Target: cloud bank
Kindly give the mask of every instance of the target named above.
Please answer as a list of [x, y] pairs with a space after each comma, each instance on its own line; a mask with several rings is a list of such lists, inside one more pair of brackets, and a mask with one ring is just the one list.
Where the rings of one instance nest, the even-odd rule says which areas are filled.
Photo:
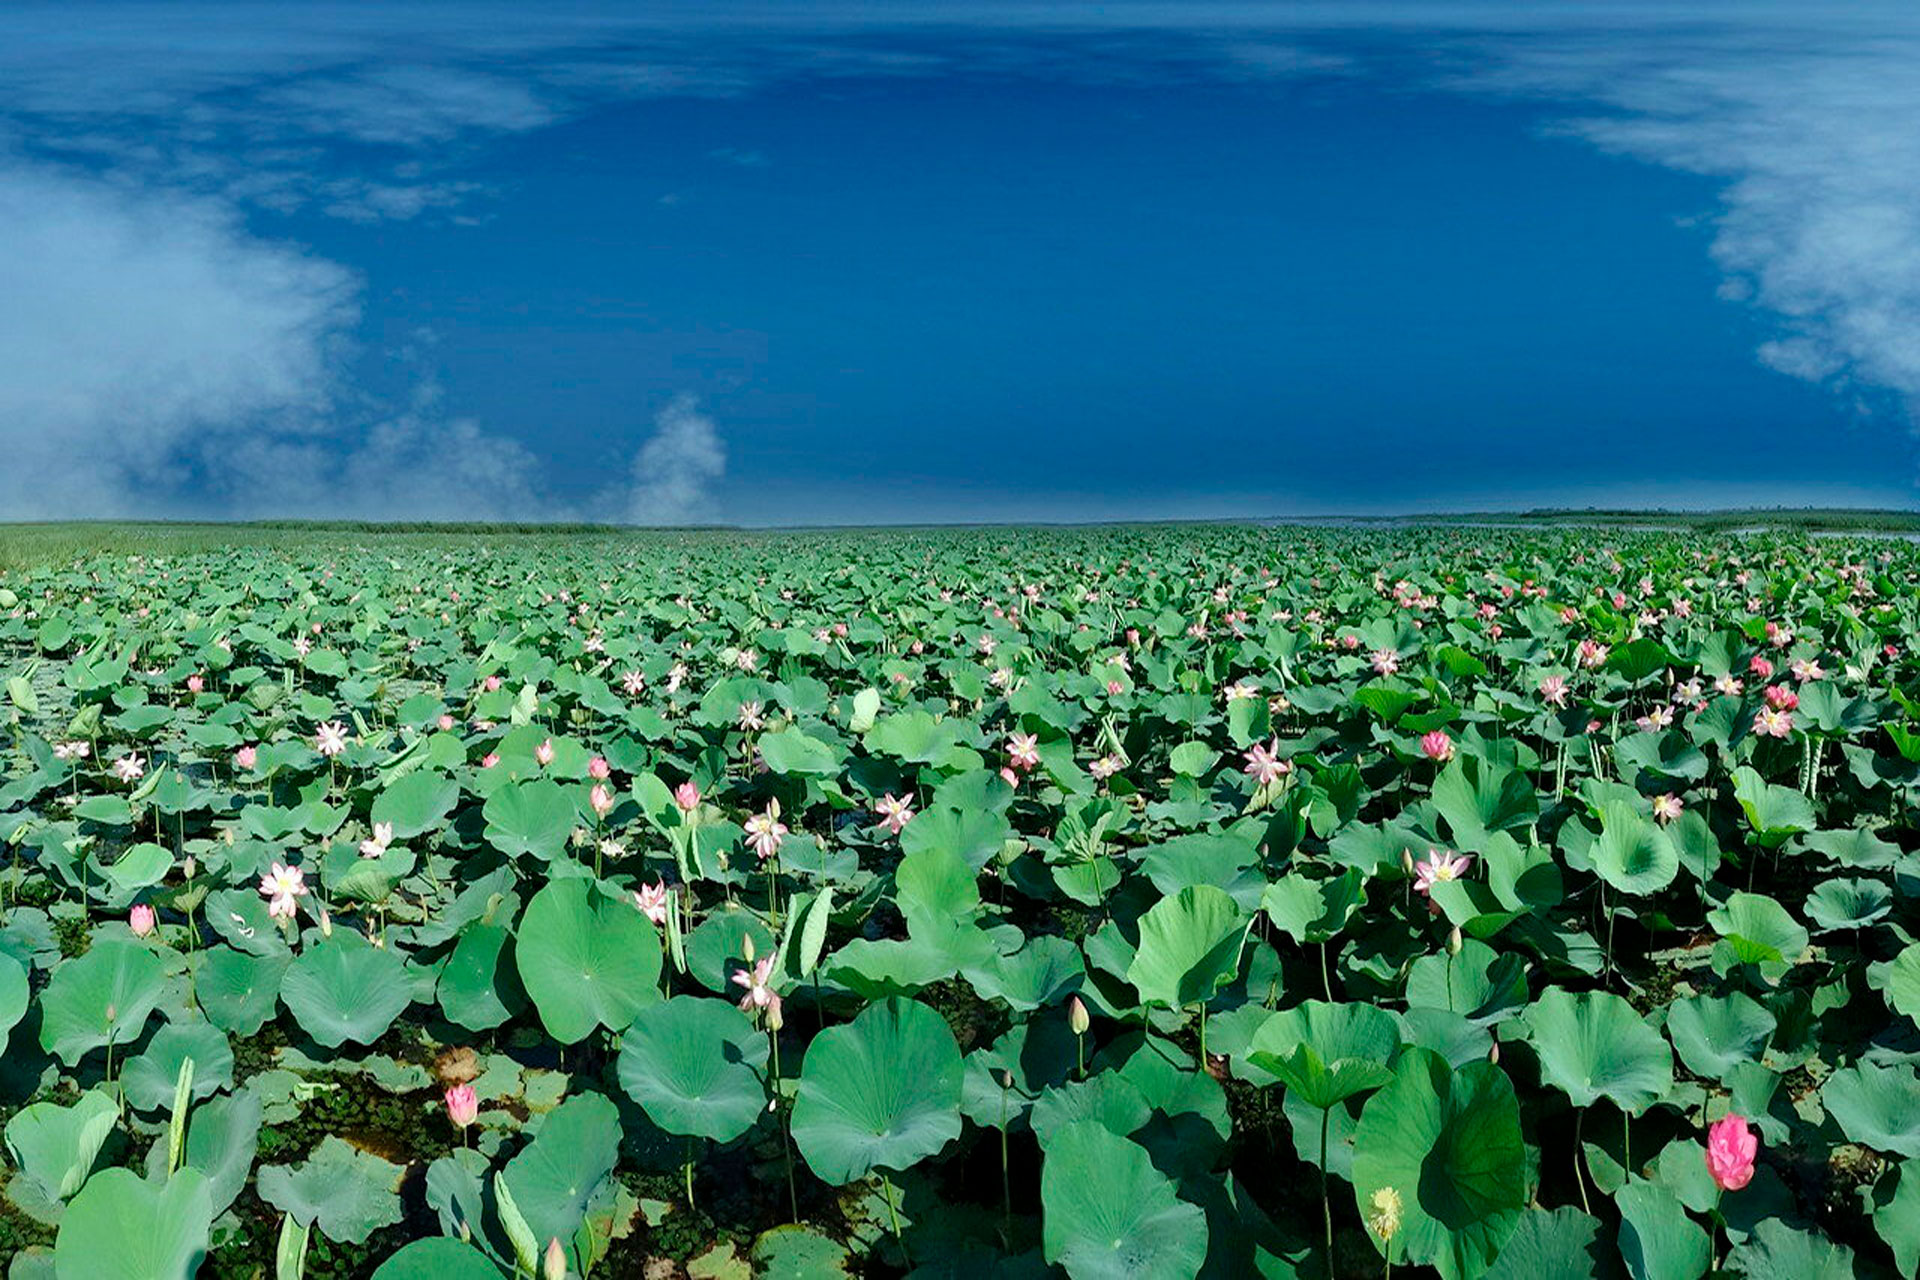
[[430, 393], [400, 405], [369, 404], [347, 378], [365, 284], [352, 269], [256, 231], [252, 213], [306, 209], [357, 222], [448, 216], [488, 197], [463, 166], [487, 141], [544, 128], [610, 101], [662, 95], [733, 95], [785, 76], [940, 76], [958, 69], [1138, 82], [1324, 74], [1376, 75], [1427, 90], [1528, 98], [1552, 105], [1557, 132], [1622, 156], [1720, 180], [1711, 247], [1729, 298], [1754, 308], [1776, 328], [1756, 356], [1781, 373], [1830, 386], [1864, 412], [1915, 412], [1920, 386], [1920, 17], [1909, 7], [1562, 5], [1542, 10], [1495, 4], [1134, 4], [772, 5], [714, 3], [629, 10], [560, 2], [532, 12], [504, 5], [13, 5], [0, 12], [0, 374], [0, 517], [278, 514], [553, 518], [595, 513], [649, 523], [726, 517], [715, 498], [728, 455], [715, 424], [684, 398], [667, 406], [632, 461], [630, 485], [581, 514], [545, 497], [538, 462], [519, 442], [443, 413]]

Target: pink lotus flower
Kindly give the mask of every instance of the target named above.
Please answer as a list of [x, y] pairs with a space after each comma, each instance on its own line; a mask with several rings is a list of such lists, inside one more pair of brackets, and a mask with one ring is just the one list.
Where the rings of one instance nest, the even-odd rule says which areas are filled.
[[999, 776], [1011, 787], [1017, 790], [1020, 781], [1019, 776], [1011, 767], [1002, 767], [999, 771]]
[[497, 753], [490, 752], [483, 756], [480, 762], [480, 767], [484, 769], [490, 769], [496, 766], [499, 762], [499, 757]]
[[502, 682], [501, 677], [497, 675], [489, 675], [484, 679], [483, 686], [486, 692], [493, 692], [500, 689]]
[[1435, 730], [1423, 735], [1420, 739], [1420, 747], [1422, 752], [1429, 760], [1443, 764], [1454, 759], [1455, 747], [1451, 738], [1443, 731]]
[[1793, 719], [1790, 713], [1770, 706], [1759, 711], [1754, 718], [1752, 729], [1756, 734], [1783, 739], [1791, 735], [1794, 727]]
[[543, 1257], [543, 1280], [566, 1280], [567, 1266], [565, 1254], [557, 1237], [552, 1237]]
[[463, 1130], [472, 1125], [477, 1118], [479, 1106], [476, 1092], [471, 1084], [460, 1084], [445, 1090], [444, 1100], [448, 1118], [455, 1126]]
[[775, 856], [790, 828], [778, 821], [779, 808], [776, 800], [770, 804], [767, 810], [749, 817], [744, 826], [747, 846], [764, 862]]
[[775, 997], [770, 984], [777, 957], [776, 953], [759, 959], [750, 969], [735, 970], [730, 979], [733, 983], [746, 989], [738, 1007], [745, 1011], [765, 1010]]
[[1566, 707], [1569, 690], [1565, 677], [1558, 675], [1550, 675], [1541, 681], [1538, 688], [1544, 702], [1557, 707]]
[[1816, 681], [1824, 677], [1826, 673], [1817, 660], [1803, 659], [1796, 659], [1791, 665], [1791, 671], [1795, 680], [1803, 683]]
[[1706, 1144], [1705, 1157], [1712, 1180], [1724, 1191], [1737, 1191], [1747, 1186], [1753, 1177], [1759, 1140], [1744, 1118], [1736, 1114], [1729, 1114], [1710, 1127]]
[[1773, 663], [1762, 655], [1756, 654], [1749, 661], [1749, 672], [1762, 681], [1770, 679], [1774, 671]]
[[1798, 693], [1786, 685], [1771, 685], [1764, 690], [1763, 697], [1768, 706], [1780, 711], [1790, 711], [1797, 708], [1800, 700]]
[[186, 681], [186, 687], [189, 693], [196, 695], [204, 691], [205, 683], [203, 676], [197, 673], [188, 677]]
[[317, 753], [324, 757], [331, 758], [343, 752], [347, 743], [347, 727], [338, 721], [321, 723], [316, 727], [314, 737], [314, 746]]
[[636, 908], [657, 926], [665, 927], [672, 895], [663, 881], [657, 881], [652, 886], [643, 886], [632, 894]]
[[450, 732], [455, 728], [456, 722], [452, 714], [443, 714], [438, 717], [437, 724], [439, 729], [444, 732]]
[[897, 797], [888, 792], [875, 804], [874, 811], [881, 823], [890, 833], [898, 835], [914, 815], [910, 797]]
[[1671, 793], [1663, 793], [1652, 800], [1652, 811], [1655, 818], [1663, 823], [1670, 822], [1680, 817], [1683, 811], [1683, 805], [1679, 798]]
[[304, 882], [304, 871], [298, 867], [291, 867], [275, 862], [268, 873], [262, 876], [259, 883], [259, 892], [268, 899], [268, 913], [272, 918], [292, 919], [298, 911], [297, 899], [307, 895], [309, 891]]
[[552, 763], [555, 757], [555, 750], [550, 739], [545, 739], [535, 748], [534, 757], [538, 765], [544, 768]]
[[1578, 661], [1581, 666], [1588, 669], [1595, 669], [1604, 664], [1609, 654], [1609, 648], [1590, 639], [1582, 640], [1578, 648]]
[[1264, 787], [1271, 785], [1290, 771], [1290, 763], [1276, 758], [1277, 744], [1261, 744], [1257, 743], [1244, 754], [1243, 772], [1254, 780], [1257, 786]]
[[622, 676], [622, 686], [626, 694], [630, 696], [638, 696], [644, 692], [646, 684], [644, 675], [639, 670], [630, 670]]
[[1399, 670], [1400, 656], [1397, 651], [1389, 648], [1379, 648], [1372, 652], [1370, 660], [1372, 670], [1382, 677], [1394, 675]]
[[135, 935], [142, 938], [148, 937], [154, 932], [156, 925], [156, 915], [153, 907], [144, 903], [133, 906], [129, 913], [128, 925]]
[[1421, 894], [1429, 894], [1433, 884], [1461, 879], [1468, 873], [1472, 860], [1472, 855], [1457, 855], [1448, 851], [1430, 849], [1427, 858], [1415, 864], [1415, 887]]
[[1010, 766], [1022, 771], [1029, 771], [1040, 763], [1037, 735], [1014, 733], [1007, 739], [1006, 746]]
[[608, 761], [602, 756], [595, 755], [588, 763], [587, 772], [589, 777], [598, 780], [605, 780], [610, 778], [611, 768]]
[[589, 801], [590, 805], [597, 816], [604, 819], [615, 806], [614, 796], [604, 784], [597, 784], [590, 790]]
[[253, 745], [244, 745], [235, 752], [234, 761], [236, 768], [242, 770], [253, 770], [257, 763], [257, 748]]
[[684, 814], [691, 814], [699, 808], [702, 798], [700, 790], [693, 781], [689, 780], [677, 785], [672, 794], [673, 800], [677, 808]]

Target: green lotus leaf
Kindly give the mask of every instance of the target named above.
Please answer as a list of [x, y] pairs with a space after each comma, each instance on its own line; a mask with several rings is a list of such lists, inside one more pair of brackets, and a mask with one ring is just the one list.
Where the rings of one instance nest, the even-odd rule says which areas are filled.
[[337, 928], [332, 936], [305, 948], [294, 958], [281, 983], [280, 997], [301, 1027], [314, 1041], [331, 1048], [347, 1042], [370, 1044], [386, 1032], [411, 1003], [413, 989], [402, 960], [390, 949], [376, 946], [357, 933]]
[[1576, 1107], [1587, 1107], [1603, 1096], [1636, 1116], [1665, 1098], [1673, 1087], [1672, 1053], [1664, 1039], [1621, 997], [1602, 992], [1574, 993], [1562, 987], [1551, 987], [1527, 1010], [1525, 1017], [1545, 1081], [1565, 1092]]
[[1208, 1228], [1202, 1209], [1179, 1198], [1172, 1182], [1154, 1167], [1144, 1148], [1091, 1121], [1080, 1121], [1061, 1128], [1046, 1144], [1041, 1179], [1045, 1260], [1061, 1267], [1072, 1280], [1145, 1280], [1149, 1277], [1196, 1276], [1207, 1256]]
[[259, 1168], [256, 1187], [261, 1198], [303, 1226], [315, 1229], [331, 1240], [355, 1244], [365, 1241], [375, 1230], [399, 1222], [403, 1216], [399, 1188], [407, 1169], [329, 1133], [307, 1159], [298, 1166], [270, 1165]]
[[1253, 1034], [1247, 1059], [1270, 1073], [1309, 1106], [1323, 1111], [1359, 1094], [1382, 1086], [1393, 1078], [1392, 1066], [1402, 1047], [1399, 1029], [1390, 1013], [1367, 1004], [1309, 1001], [1271, 1015]]
[[534, 1239], [571, 1241], [586, 1219], [588, 1209], [612, 1173], [618, 1154], [621, 1131], [618, 1111], [611, 1099], [592, 1093], [572, 1097], [546, 1116], [535, 1139], [506, 1165], [501, 1176]]
[[8, 1154], [17, 1168], [37, 1185], [49, 1199], [63, 1199], [74, 1195], [86, 1182], [96, 1159], [119, 1117], [119, 1109], [107, 1092], [89, 1089], [71, 1107], [45, 1101], [26, 1106], [8, 1121], [4, 1133]]
[[1883, 1066], [1864, 1060], [1830, 1075], [1821, 1088], [1821, 1099], [1848, 1139], [1873, 1150], [1909, 1158], [1920, 1157], [1920, 1077], [1912, 1066]]
[[508, 857], [526, 853], [548, 862], [561, 854], [579, 818], [579, 805], [557, 782], [543, 778], [525, 782], [507, 782], [492, 791], [481, 810], [486, 822], [485, 835], [488, 843]]
[[1142, 1000], [1180, 1009], [1209, 999], [1217, 990], [1238, 975], [1241, 954], [1251, 921], [1225, 892], [1210, 885], [1196, 885], [1158, 902], [1139, 920], [1139, 945], [1127, 972], [1127, 979], [1140, 993]]
[[1706, 1272], [1712, 1256], [1708, 1232], [1691, 1218], [1671, 1191], [1656, 1183], [1633, 1177], [1614, 1197], [1621, 1213], [1620, 1252], [1631, 1280], [1699, 1280]]
[[474, 1246], [457, 1239], [440, 1237], [415, 1240], [393, 1254], [372, 1274], [372, 1280], [499, 1280], [500, 1271]]
[[612, 901], [592, 893], [583, 879], [553, 880], [530, 901], [516, 929], [515, 958], [521, 982], [549, 1034], [566, 1045], [578, 1042], [600, 1026], [614, 1031], [627, 1027], [642, 1008], [660, 1001], [659, 981], [662, 959], [659, 937], [652, 923], [629, 903]]
[[1668, 1008], [1667, 1031], [1683, 1063], [1695, 1074], [1723, 1081], [1738, 1063], [1756, 1061], [1777, 1027], [1777, 1019], [1772, 1012], [1748, 995], [1737, 992], [1723, 997], [1699, 996], [1676, 1000]]
[[161, 995], [164, 972], [161, 961], [152, 951], [135, 941], [105, 939], [82, 955], [58, 965], [40, 999], [42, 1018], [39, 1042], [70, 1067], [92, 1050], [109, 1044], [128, 1045], [138, 1037]]
[[729, 1142], [747, 1132], [766, 1110], [768, 1097], [765, 1070], [769, 1041], [738, 1008], [719, 999], [678, 995], [643, 1012], [623, 1036], [618, 1068], [621, 1085], [660, 1127], [670, 1133]]
[[189, 1280], [198, 1274], [208, 1249], [212, 1213], [207, 1184], [197, 1172], [186, 1168], [160, 1184], [144, 1181], [130, 1170], [113, 1167], [93, 1177], [68, 1206], [55, 1241], [54, 1254], [56, 1280]]
[[934, 1154], [959, 1135], [963, 1069], [959, 1048], [944, 1020], [930, 1008], [898, 996], [867, 1007], [847, 1025], [827, 1028], [812, 1040], [805, 1057], [791, 1122], [792, 1139], [816, 1174], [831, 1185], [844, 1185], [879, 1168], [898, 1171]]

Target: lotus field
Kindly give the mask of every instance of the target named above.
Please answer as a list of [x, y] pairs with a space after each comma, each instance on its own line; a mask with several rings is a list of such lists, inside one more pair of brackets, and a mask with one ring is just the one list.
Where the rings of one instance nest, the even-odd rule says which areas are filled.
[[459, 537], [337, 531], [175, 552], [18, 561], [0, 575], [0, 674], [7, 682], [0, 813], [0, 1101], [6, 1161], [0, 1240], [12, 1280], [216, 1277], [1142, 1277], [1914, 1277], [1920, 1258], [1920, 853], [1909, 819], [1920, 782], [1920, 556], [1904, 541], [1633, 531], [1163, 529]]

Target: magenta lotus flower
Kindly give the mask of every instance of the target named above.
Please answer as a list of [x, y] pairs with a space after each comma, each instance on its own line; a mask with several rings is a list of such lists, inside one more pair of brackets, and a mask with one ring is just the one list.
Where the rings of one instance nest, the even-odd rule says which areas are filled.
[[1454, 742], [1444, 731], [1434, 730], [1423, 735], [1420, 739], [1420, 747], [1422, 752], [1429, 760], [1443, 764], [1453, 759], [1455, 752]]
[[1773, 663], [1763, 655], [1756, 654], [1750, 660], [1748, 665], [1750, 673], [1762, 681], [1770, 679], [1774, 672]]
[[700, 807], [702, 796], [698, 787], [693, 781], [689, 780], [677, 785], [672, 794], [673, 800], [677, 808], [684, 814], [691, 814]]
[[268, 899], [268, 912], [271, 917], [279, 919], [292, 919], [298, 911], [298, 898], [307, 895], [309, 891], [304, 882], [304, 871], [298, 867], [291, 867], [275, 862], [259, 882], [259, 892]]
[[1471, 866], [1472, 855], [1458, 855], [1445, 850], [1435, 850], [1429, 849], [1427, 858], [1415, 864], [1415, 887], [1421, 894], [1429, 894], [1433, 884], [1464, 878]]
[[499, 762], [499, 757], [497, 753], [490, 752], [483, 756], [480, 762], [480, 767], [484, 769], [490, 769], [496, 766]]
[[602, 756], [595, 755], [588, 763], [587, 770], [589, 778], [597, 780], [605, 780], [610, 778], [611, 772], [611, 767], [608, 761]]
[[133, 906], [129, 913], [128, 925], [135, 935], [142, 938], [148, 937], [154, 932], [156, 925], [156, 915], [153, 907], [144, 903]]
[[1796, 691], [1785, 685], [1770, 685], [1763, 692], [1763, 698], [1769, 707], [1782, 711], [1791, 711], [1798, 708], [1800, 698]]
[[1736, 1114], [1729, 1114], [1710, 1126], [1706, 1143], [1705, 1158], [1712, 1180], [1724, 1191], [1737, 1191], [1748, 1185], [1754, 1173], [1759, 1140], [1744, 1118]]
[[471, 1084], [460, 1084], [445, 1090], [444, 1100], [448, 1118], [457, 1127], [464, 1130], [476, 1121], [478, 1112], [478, 1100], [476, 1092]]

